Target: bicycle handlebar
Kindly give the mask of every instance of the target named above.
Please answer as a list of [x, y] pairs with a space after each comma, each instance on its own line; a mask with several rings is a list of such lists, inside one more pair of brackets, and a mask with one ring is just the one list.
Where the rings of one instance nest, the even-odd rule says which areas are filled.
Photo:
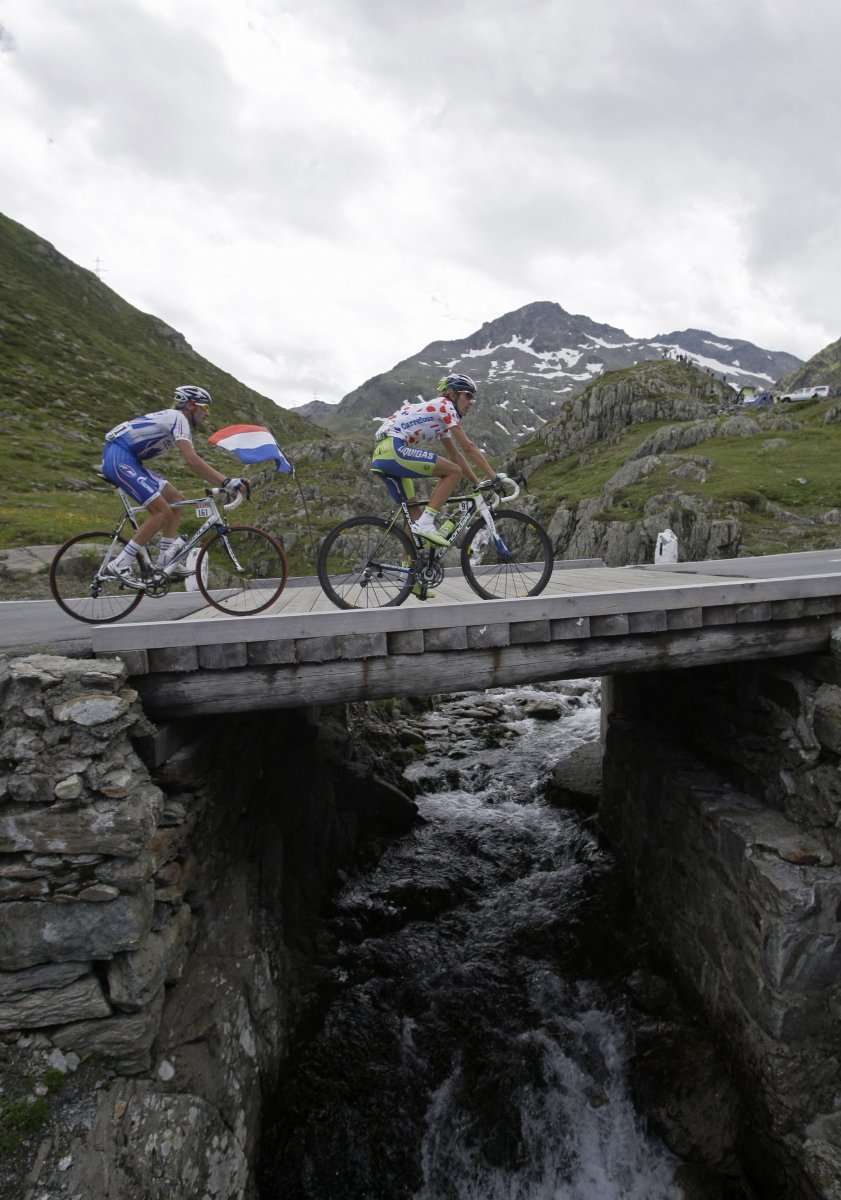
[[[244, 494], [240, 491], [235, 494], [228, 503], [221, 504], [221, 508], [225, 511], [230, 511], [236, 508], [243, 502]], [[212, 495], [223, 495], [231, 496], [231, 494], [225, 487], [214, 487], [207, 489], [207, 494]]]
[[475, 489], [476, 492], [493, 493], [486, 497], [486, 502], [496, 505], [500, 500], [511, 501], [517, 498], [520, 493], [519, 480], [505, 475], [499, 475], [496, 481], [490, 479], [482, 481]]
[[512, 490], [499, 493], [501, 499], [508, 501], [516, 499], [520, 493], [520, 488], [518, 479], [507, 476], [501, 476], [500, 482]]

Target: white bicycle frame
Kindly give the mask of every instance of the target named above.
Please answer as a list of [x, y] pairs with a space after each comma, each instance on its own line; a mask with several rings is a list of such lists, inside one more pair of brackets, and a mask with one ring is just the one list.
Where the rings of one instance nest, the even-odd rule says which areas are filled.
[[[150, 571], [157, 569], [169, 577], [178, 564], [195, 550], [203, 537], [215, 526], [221, 533], [224, 529], [224, 521], [213, 496], [223, 493], [228, 494], [223, 487], [207, 489], [205, 496], [170, 503], [171, 508], [195, 507], [196, 516], [205, 519], [199, 529], [193, 533], [173, 559], [161, 568], [154, 568], [146, 546], [141, 548], [145, 565]], [[115, 530], [111, 546], [97, 573], [101, 577], [121, 549], [120, 535], [127, 518], [135, 532], [139, 527], [137, 514], [146, 512], [145, 506], [134, 503], [132, 498], [119, 485], [116, 489], [126, 514]], [[222, 505], [222, 512], [232, 511], [242, 503], [244, 496], [240, 492], [230, 503]]]
[[[449, 542], [447, 546], [428, 546], [421, 543], [420, 547], [425, 554], [433, 550], [435, 561], [443, 557], [454, 545], [457, 537], [475, 516], [481, 516], [487, 526], [490, 538], [498, 542], [498, 535], [492, 511], [503, 501], [507, 502], [515, 500], [520, 495], [520, 488], [516, 481], [506, 476], [502, 480], [511, 490], [501, 496], [495, 492], [490, 494], [490, 500], [486, 500], [484, 491], [476, 489], [468, 496], [452, 496], [443, 507], [443, 513], [450, 506], [458, 503], [463, 513], [448, 536]], [[401, 501], [401, 509], [407, 522], [410, 522], [409, 504], [404, 495]], [[397, 517], [396, 510], [393, 518]], [[418, 546], [417, 539], [413, 539]]]

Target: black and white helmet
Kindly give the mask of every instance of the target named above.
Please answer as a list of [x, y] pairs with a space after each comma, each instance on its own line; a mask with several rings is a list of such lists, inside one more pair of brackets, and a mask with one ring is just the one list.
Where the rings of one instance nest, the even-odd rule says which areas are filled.
[[442, 394], [451, 390], [467, 392], [474, 396], [477, 390], [475, 382], [469, 376], [462, 374], [452, 374], [440, 380], [437, 386], [437, 391]]
[[204, 389], [198, 386], [188, 385], [176, 387], [174, 394], [173, 407], [178, 410], [183, 409], [186, 404], [192, 401], [198, 404], [209, 406], [212, 402], [211, 395]]

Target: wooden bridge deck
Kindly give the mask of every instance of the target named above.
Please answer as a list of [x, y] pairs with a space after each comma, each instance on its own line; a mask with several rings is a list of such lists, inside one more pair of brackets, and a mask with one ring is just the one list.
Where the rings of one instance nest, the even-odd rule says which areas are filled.
[[[686, 576], [660, 567], [655, 574], [644, 567], [610, 568], [596, 563], [567, 567], [562, 563], [556, 567], [542, 597], [616, 591], [627, 591], [643, 588], [672, 588], [685, 586]], [[340, 612], [325, 595], [315, 578], [291, 580], [278, 600], [260, 616], [271, 616], [323, 612], [336, 613]], [[405, 603], [407, 609], [446, 604], [458, 604], [481, 601], [458, 569], [447, 571], [444, 581], [435, 590], [435, 598], [423, 601], [411, 596]], [[208, 607], [203, 607], [185, 616], [183, 620], [213, 620], [224, 618], [224, 614]], [[719, 583], [721, 577], [695, 572], [692, 577], [695, 583]]]
[[123, 657], [152, 719], [187, 714], [326, 704], [388, 696], [473, 690], [516, 683], [681, 667], [825, 651], [841, 613], [841, 552], [830, 551], [694, 564], [609, 568], [599, 565], [559, 563], [546, 590], [535, 598], [483, 601], [472, 593], [460, 574], [448, 575], [433, 601], [408, 600], [401, 608], [338, 611], [312, 581], [293, 580], [273, 611], [243, 619], [195, 608], [200, 598], [186, 594], [183, 619], [96, 627], [91, 638], [95, 654]]

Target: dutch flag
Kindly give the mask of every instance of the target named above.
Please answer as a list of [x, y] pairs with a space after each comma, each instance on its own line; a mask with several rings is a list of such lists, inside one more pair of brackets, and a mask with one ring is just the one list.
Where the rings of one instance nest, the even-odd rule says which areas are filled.
[[251, 464], [273, 459], [277, 471], [294, 473], [294, 469], [282, 452], [270, 430], [261, 426], [240, 424], [226, 427], [211, 434], [208, 440], [210, 444], [217, 446], [232, 453], [244, 463]]

